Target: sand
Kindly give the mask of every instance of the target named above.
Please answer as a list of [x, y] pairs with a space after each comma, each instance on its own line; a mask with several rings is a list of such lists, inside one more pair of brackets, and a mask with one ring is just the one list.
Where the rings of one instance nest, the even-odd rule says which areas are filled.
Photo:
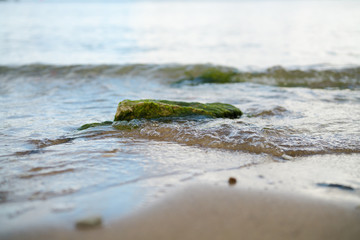
[[[57, 225], [38, 225], [26, 228], [20, 224], [17, 231], [6, 231], [6, 223], [1, 224], [0, 239], [37, 239], [41, 240], [54, 239], [82, 239], [86, 240], [139, 239], [207, 239], [307, 239], [360, 239], [360, 190], [357, 183], [360, 178], [359, 154], [351, 155], [330, 155], [306, 157], [281, 163], [272, 161], [252, 166], [207, 173], [187, 180], [181, 185], [169, 187], [168, 192], [160, 197], [155, 201], [126, 215], [115, 221], [111, 222], [104, 216], [83, 221], [86, 230], [80, 230], [75, 227], [78, 219], [69, 219], [68, 228], [59, 221]], [[87, 224], [102, 225], [99, 227], [86, 229]], [[230, 176], [235, 178], [229, 182]]]
[[249, 190], [231, 186], [196, 185], [187, 187], [167, 197], [153, 206], [135, 213], [107, 226], [88, 230], [69, 230], [51, 229], [27, 232], [19, 232], [15, 235], [6, 236], [10, 239], [109, 239], [308, 239], [360, 239], [360, 209], [349, 205], [333, 203], [328, 201], [310, 198], [294, 194], [283, 194]]

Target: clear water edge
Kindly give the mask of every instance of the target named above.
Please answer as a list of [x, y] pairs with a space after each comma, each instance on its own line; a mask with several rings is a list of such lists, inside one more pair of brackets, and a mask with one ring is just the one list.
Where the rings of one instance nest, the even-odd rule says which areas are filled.
[[[354, 158], [358, 158], [359, 147], [358, 108], [358, 90], [334, 89], [288, 88], [251, 83], [209, 84], [175, 86], [158, 79], [151, 79], [133, 75], [114, 78], [100, 76], [88, 78], [79, 77], [63, 79], [23, 75], [15, 78], [3, 78], [2, 83], [6, 92], [2, 97], [2, 125], [1, 186], [1, 219], [6, 222], [9, 231], [44, 224], [51, 226], [59, 224], [72, 229], [75, 219], [92, 215], [101, 215], [107, 223], [134, 211], [143, 205], [156, 200], [165, 192], [191, 182], [195, 182], [218, 173], [225, 172], [222, 176], [243, 168], [286, 159], [294, 161], [304, 156], [351, 153]], [[126, 98], [138, 99], [143, 97], [188, 101], [213, 102], [217, 101], [231, 103], [243, 110], [245, 114], [240, 119], [209, 119], [165, 121], [140, 121], [141, 128], [128, 131], [118, 130], [111, 126], [92, 128], [82, 131], [77, 130], [82, 124], [113, 119], [117, 103]], [[340, 182], [357, 188], [360, 184], [354, 177]], [[44, 211], [33, 220], [34, 225], [30, 225], [27, 220], [39, 212]], [[106, 198], [106, 203], [98, 199]], [[344, 155], [338, 157], [346, 159]]]

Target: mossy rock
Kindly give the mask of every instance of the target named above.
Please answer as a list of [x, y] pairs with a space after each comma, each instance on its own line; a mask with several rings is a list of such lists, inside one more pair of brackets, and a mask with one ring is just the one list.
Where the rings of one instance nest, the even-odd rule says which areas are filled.
[[179, 102], [175, 101], [159, 100], [146, 99], [142, 100], [125, 100], [119, 103], [115, 117], [114, 121], [120, 121], [125, 120], [129, 121], [133, 119], [152, 119], [168, 117], [179, 117], [192, 116], [196, 115], [217, 118], [236, 118], [242, 115], [241, 110], [229, 104], [221, 103], [210, 103], [204, 104], [196, 102]]
[[216, 68], [211, 68], [209, 69], [208, 69], [204, 72], [198, 77], [197, 76], [198, 81], [199, 81], [203, 83], [227, 83], [236, 82], [237, 80], [235, 78], [237, 74], [235, 71], [226, 70], [226, 71]]
[[112, 122], [110, 121], [104, 121], [106, 122], [96, 123], [91, 123], [82, 125], [79, 129], [78, 127], [78, 130], [84, 130], [89, 128], [101, 126], [105, 126], [112, 125]]
[[186, 78], [184, 78], [180, 79], [173, 83], [173, 85], [185, 84], [194, 85], [202, 84], [206, 83], [221, 84], [241, 82], [245, 81], [242, 77], [241, 73], [236, 70], [237, 69], [222, 67], [210, 67], [200, 70], [195, 71], [191, 70], [185, 72]]

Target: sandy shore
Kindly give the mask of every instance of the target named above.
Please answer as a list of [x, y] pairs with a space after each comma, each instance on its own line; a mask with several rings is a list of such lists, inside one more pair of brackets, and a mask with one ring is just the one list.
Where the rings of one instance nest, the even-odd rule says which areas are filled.
[[290, 194], [276, 194], [263, 191], [246, 190], [236, 187], [226, 186], [195, 185], [187, 187], [168, 197], [151, 207], [128, 216], [115, 223], [91, 230], [66, 230], [52, 229], [18, 233], [6, 238], [11, 239], [132, 239], [308, 239], [360, 239], [360, 208], [342, 204]]

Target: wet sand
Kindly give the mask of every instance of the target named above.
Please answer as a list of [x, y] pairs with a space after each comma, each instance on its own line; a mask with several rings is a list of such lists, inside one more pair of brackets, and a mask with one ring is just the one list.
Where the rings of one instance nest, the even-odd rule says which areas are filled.
[[88, 230], [68, 230], [50, 229], [43, 231], [22, 232], [8, 237], [8, 239], [129, 239], [308, 239], [360, 239], [360, 208], [352, 205], [336, 203], [292, 194], [271, 193], [264, 191], [247, 190], [232, 186], [193, 185], [185, 188], [167, 197], [153, 206], [124, 218], [117, 222], [97, 228]]
[[[115, 222], [109, 222], [106, 216], [102, 216], [102, 226], [83, 230], [76, 229], [76, 219], [69, 219], [70, 228], [61, 224], [50, 227], [40, 225], [36, 228], [26, 228], [6, 235], [0, 231], [0, 239], [87, 239], [189, 239], [341, 239], [360, 239], [360, 192], [357, 184], [359, 177], [358, 153], [354, 155], [325, 155], [300, 158], [281, 163], [272, 161], [258, 165], [219, 172], [209, 172], [190, 180], [182, 185], [170, 187], [165, 195], [161, 196], [158, 200], [134, 211]], [[229, 177], [234, 177], [233, 181], [228, 181]]]

